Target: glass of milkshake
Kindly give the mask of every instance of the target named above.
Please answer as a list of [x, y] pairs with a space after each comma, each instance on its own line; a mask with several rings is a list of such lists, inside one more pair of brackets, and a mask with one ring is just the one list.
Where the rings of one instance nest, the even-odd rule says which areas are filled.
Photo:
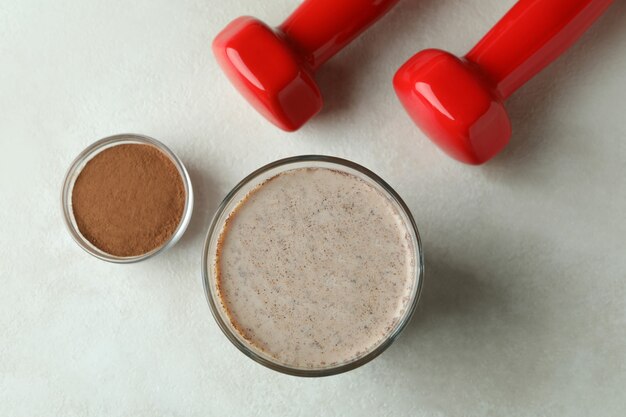
[[249, 357], [274, 370], [298, 376], [326, 376], [351, 370], [368, 362], [385, 350], [406, 326], [416, 308], [423, 280], [423, 254], [416, 225], [406, 205], [392, 188], [370, 170], [346, 160], [324, 156], [300, 156], [276, 161], [257, 170], [240, 182], [225, 198], [212, 221], [205, 244], [203, 256], [203, 275], [206, 294], [214, 317], [227, 338]]

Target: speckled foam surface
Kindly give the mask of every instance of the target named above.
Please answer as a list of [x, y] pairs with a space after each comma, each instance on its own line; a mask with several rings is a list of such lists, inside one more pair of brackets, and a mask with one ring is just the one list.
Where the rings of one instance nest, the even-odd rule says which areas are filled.
[[[210, 415], [383, 416], [623, 416], [626, 409], [626, 130], [623, 105], [626, 94], [626, 4], [620, 2], [565, 56], [522, 89], [509, 102], [515, 133], [508, 150], [483, 168], [467, 167], [449, 160], [424, 139], [403, 112], [391, 88], [391, 75], [411, 54], [428, 46], [463, 54], [513, 4], [513, 0], [403, 0], [396, 9], [321, 70], [318, 77], [326, 102], [325, 111], [295, 134], [282, 133], [257, 116], [230, 87], [209, 53], [210, 40], [231, 18], [248, 13], [275, 25], [299, 3], [295, 0], [218, 2], [214, 0], [146, 1], [95, 0], [75, 1], [0, 0], [0, 284], [0, 416], [203, 416]], [[300, 379], [275, 373], [242, 356], [223, 336], [210, 315], [200, 280], [200, 254], [208, 223], [222, 196], [246, 174], [273, 159], [305, 153], [323, 153], [351, 159], [372, 169], [395, 187], [415, 214], [426, 252], [426, 282], [416, 317], [399, 340], [377, 360], [348, 374], [316, 380]], [[173, 250], [143, 263], [123, 266], [104, 263], [83, 253], [65, 231], [59, 204], [62, 178], [72, 159], [86, 146], [100, 137], [123, 132], [145, 133], [165, 142], [188, 164], [198, 201], [188, 232]]]

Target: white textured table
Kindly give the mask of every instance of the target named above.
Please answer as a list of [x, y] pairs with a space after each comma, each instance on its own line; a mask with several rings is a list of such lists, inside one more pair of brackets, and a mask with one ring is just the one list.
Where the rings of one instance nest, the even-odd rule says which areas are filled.
[[[248, 13], [276, 25], [299, 1], [137, 0], [0, 0], [0, 314], [0, 415], [4, 417], [67, 416], [223, 416], [232, 415], [365, 416], [624, 416], [626, 407], [626, 4], [621, 1], [565, 56], [535, 79], [509, 101], [515, 133], [509, 148], [485, 167], [467, 167], [446, 158], [418, 132], [397, 101], [390, 85], [394, 70], [416, 51], [433, 46], [463, 54], [513, 4], [513, 0], [403, 0], [396, 9], [334, 59], [318, 75], [327, 105], [322, 113], [294, 135], [281, 132], [258, 117], [227, 83], [210, 54], [210, 40], [231, 18]], [[242, 356], [218, 330], [205, 300], [200, 277], [201, 248], [211, 215], [225, 193], [248, 172], [277, 158], [310, 152], [349, 158], [374, 170], [395, 187], [411, 207], [421, 231], [427, 258], [426, 282], [418, 313], [401, 338], [379, 358], [354, 372], [323, 379], [300, 379], [275, 373]], [[63, 226], [59, 197], [64, 172], [78, 152], [98, 138], [120, 132], [141, 132], [161, 140], [174, 149], [189, 167], [198, 200], [189, 230], [177, 246], [162, 256], [134, 265], [111, 265], [88, 256], [71, 239]]]

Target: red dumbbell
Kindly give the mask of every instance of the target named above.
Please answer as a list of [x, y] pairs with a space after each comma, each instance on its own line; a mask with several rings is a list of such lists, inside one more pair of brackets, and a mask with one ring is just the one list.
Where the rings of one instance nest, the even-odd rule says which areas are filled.
[[503, 103], [514, 92], [572, 45], [607, 8], [613, 0], [520, 0], [488, 34], [464, 57], [460, 59], [443, 51], [431, 49], [417, 53], [399, 69], [394, 78], [394, 86], [398, 97], [413, 120], [438, 146], [455, 159], [470, 164], [480, 164], [486, 162], [506, 146], [511, 134], [511, 124]]
[[229, 24], [213, 41], [213, 50], [218, 62], [235, 87], [260, 113], [277, 126], [287, 131], [295, 131], [322, 109], [322, 97], [313, 75], [318, 68], [394, 6], [399, 0], [305, 0], [296, 11], [274, 30], [253, 17], [240, 17]]

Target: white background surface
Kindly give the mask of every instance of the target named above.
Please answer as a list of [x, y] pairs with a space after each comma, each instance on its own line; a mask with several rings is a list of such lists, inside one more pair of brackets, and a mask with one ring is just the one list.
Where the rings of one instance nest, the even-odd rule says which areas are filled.
[[[571, 51], [516, 94], [508, 104], [514, 127], [512, 142], [505, 152], [484, 167], [466, 167], [445, 157], [421, 135], [404, 113], [391, 88], [391, 76], [402, 63], [421, 48], [437, 47], [464, 54], [514, 2], [510, 0], [403, 0], [396, 9], [324, 67], [317, 76], [326, 101], [325, 110], [296, 134], [283, 133], [264, 121], [230, 87], [210, 54], [210, 41], [226, 23], [240, 14], [252, 14], [275, 26], [299, 3], [295, 0], [255, 1], [173, 0], [0, 0], [0, 343], [0, 415], [4, 417], [63, 416], [281, 416], [388, 415], [399, 416], [623, 416], [626, 411], [626, 68], [626, 6], [619, 0]], [[415, 215], [426, 248], [426, 283], [416, 317], [396, 343], [374, 362], [344, 375], [314, 380], [285, 376], [266, 369], [243, 356], [225, 339], [212, 319], [202, 289], [200, 273], [201, 248], [211, 215], [225, 193], [250, 171], [277, 158], [318, 152], [348, 158], [377, 172], [403, 196]], [[134, 265], [109, 265], [82, 252], [63, 227], [59, 198], [63, 176], [72, 159], [95, 139], [121, 132], [143, 133], [164, 141], [188, 164], [197, 200], [190, 228], [176, 248], [154, 259]]]

